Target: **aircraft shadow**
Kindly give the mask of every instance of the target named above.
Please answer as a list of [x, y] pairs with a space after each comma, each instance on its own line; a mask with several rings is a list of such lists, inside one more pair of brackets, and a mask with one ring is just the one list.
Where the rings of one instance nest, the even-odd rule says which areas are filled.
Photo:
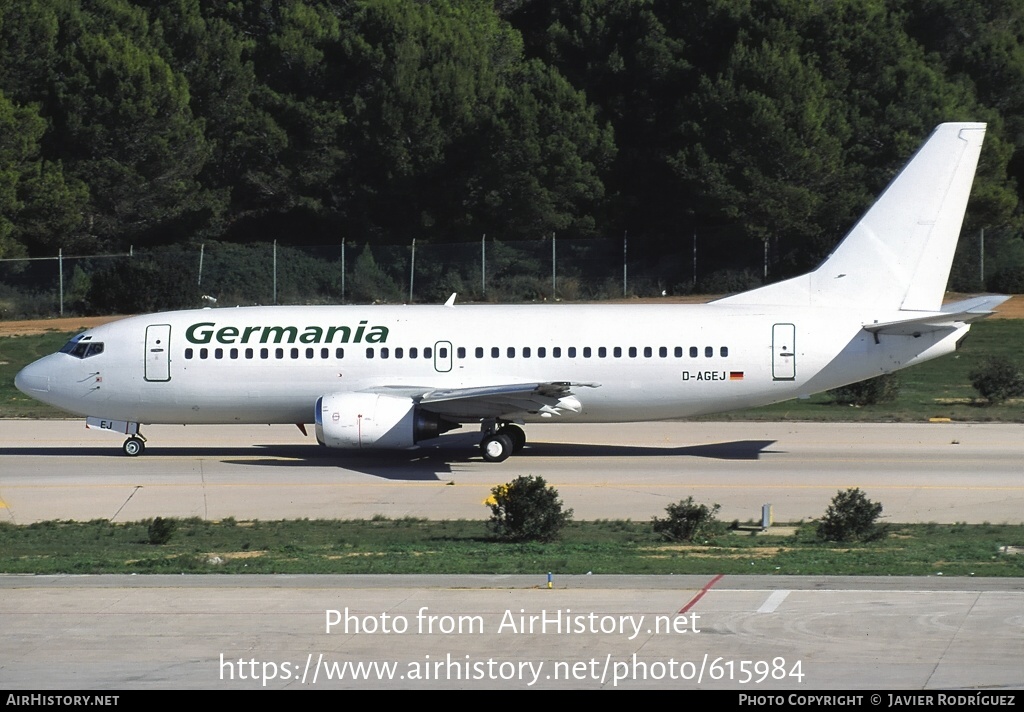
[[[454, 475], [452, 465], [481, 461], [473, 440], [461, 438], [459, 442], [448, 442], [406, 451], [383, 451], [343, 452], [314, 445], [287, 445], [267, 444], [233, 447], [163, 447], [152, 444], [138, 461], [125, 458], [117, 447], [9, 447], [0, 449], [0, 456], [22, 456], [80, 458], [98, 457], [115, 458], [127, 465], [144, 462], [147, 457], [216, 458], [227, 464], [281, 468], [296, 467], [336, 467], [393, 481], [440, 481]], [[741, 440], [674, 447], [635, 446], [631, 445], [572, 443], [528, 443], [525, 449], [513, 457], [512, 461], [537, 458], [678, 457], [757, 461], [762, 455], [777, 452], [768, 449], [776, 440]]]
[[778, 452], [766, 449], [777, 441], [771, 440], [743, 440], [718, 443], [673, 447], [662, 447], [594, 444], [530, 443], [520, 454], [513, 456], [518, 458], [533, 457], [695, 457], [725, 460], [758, 460], [762, 454]]
[[[249, 458], [235, 461], [225, 460], [229, 464], [259, 465], [282, 467], [335, 466], [387, 480], [404, 481], [439, 481], [456, 474], [451, 465], [481, 461], [476, 446], [446, 443], [402, 452], [376, 452], [372, 451], [343, 453], [333, 450], [319, 449], [315, 455], [286, 460], [262, 460]], [[683, 457], [756, 461], [764, 454], [776, 452], [768, 449], [776, 440], [745, 440], [676, 447], [662, 447], [594, 444], [532, 443], [512, 458], [511, 462], [534, 458], [641, 457]]]

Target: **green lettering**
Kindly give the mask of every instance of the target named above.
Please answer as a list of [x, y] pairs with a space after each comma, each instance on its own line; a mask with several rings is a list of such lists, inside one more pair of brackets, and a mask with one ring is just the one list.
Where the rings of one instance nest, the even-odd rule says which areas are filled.
[[345, 326], [332, 326], [328, 328], [326, 340], [327, 343], [333, 343], [334, 341], [335, 334], [340, 332], [342, 336], [339, 343], [348, 343], [350, 339], [351, 331], [349, 327]]
[[262, 327], [256, 326], [245, 327], [245, 329], [240, 343], [249, 343], [250, 336], [254, 333], [260, 331]]
[[220, 329], [217, 333], [216, 338], [219, 343], [228, 344], [232, 344], [239, 333], [237, 328], [229, 326]]
[[306, 329], [299, 338], [299, 342], [308, 344], [313, 343], [320, 343], [323, 335], [323, 331], [320, 327], [314, 326], [307, 326]]
[[286, 343], [295, 343], [298, 333], [297, 327], [286, 327], [272, 326], [263, 328], [263, 332], [261, 336], [260, 343], [268, 343], [271, 334], [275, 335], [273, 343], [282, 343], [286, 332], [288, 336]]
[[[186, 331], [186, 339], [190, 342], [196, 344], [206, 344], [210, 343], [213, 333], [213, 328], [216, 323], [208, 322], [202, 322], [190, 326]], [[195, 332], [200, 329], [198, 334]]]
[[383, 326], [376, 326], [371, 328], [370, 332], [366, 336], [366, 342], [371, 343], [385, 343], [388, 335], [388, 328]]

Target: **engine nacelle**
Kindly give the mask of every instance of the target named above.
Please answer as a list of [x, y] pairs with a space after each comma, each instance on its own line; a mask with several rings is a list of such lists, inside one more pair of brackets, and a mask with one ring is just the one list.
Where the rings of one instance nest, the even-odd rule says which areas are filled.
[[437, 414], [421, 411], [411, 398], [369, 393], [332, 393], [318, 398], [315, 411], [315, 429], [318, 442], [328, 447], [350, 449], [394, 449], [411, 447], [419, 441], [436, 437], [461, 425], [444, 420]]

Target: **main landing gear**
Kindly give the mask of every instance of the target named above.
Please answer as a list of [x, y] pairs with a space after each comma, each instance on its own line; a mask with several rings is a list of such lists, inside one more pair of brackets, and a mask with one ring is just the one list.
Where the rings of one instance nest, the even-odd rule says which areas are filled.
[[123, 444], [122, 448], [125, 455], [132, 457], [136, 457], [144, 453], [146, 440], [139, 432], [127, 439]]
[[526, 442], [526, 433], [518, 424], [494, 422], [485, 424], [482, 429], [483, 437], [480, 443], [480, 448], [484, 459], [489, 462], [501, 462], [505, 460], [512, 454], [517, 453], [522, 450]]

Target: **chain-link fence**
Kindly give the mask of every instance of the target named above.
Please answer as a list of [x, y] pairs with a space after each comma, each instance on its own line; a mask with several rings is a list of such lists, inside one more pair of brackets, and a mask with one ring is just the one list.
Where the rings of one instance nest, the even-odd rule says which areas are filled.
[[[772, 274], [772, 256], [764, 243], [754, 243], [729, 229], [709, 229], [657, 239], [625, 235], [617, 239], [559, 239], [555, 234], [533, 241], [507, 242], [483, 237], [476, 242], [433, 244], [411, 240], [406, 244], [370, 245], [354, 240], [315, 246], [269, 243], [247, 244], [211, 242], [133, 250], [120, 254], [48, 257], [0, 260], [0, 318], [78, 313], [135, 313], [177, 308], [266, 304], [441, 303], [456, 292], [460, 301], [511, 303], [547, 301], [580, 301], [699, 293], [718, 294], [741, 291], [785, 275]], [[977, 289], [987, 283], [982, 268], [992, 275], [1003, 274], [1015, 248], [1024, 246], [1022, 240], [993, 231], [988, 240], [987, 267], [982, 267], [979, 236], [964, 236], [951, 281], [951, 289]]]

